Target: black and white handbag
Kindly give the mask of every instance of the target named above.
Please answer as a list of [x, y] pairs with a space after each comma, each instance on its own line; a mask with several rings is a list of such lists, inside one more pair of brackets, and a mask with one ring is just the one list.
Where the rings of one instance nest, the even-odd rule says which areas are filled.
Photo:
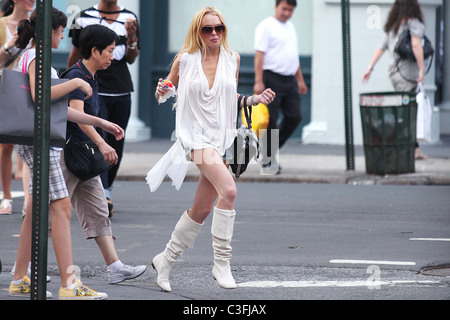
[[[251, 118], [252, 110], [252, 106], [246, 106], [248, 97], [240, 95], [238, 101], [237, 131], [237, 135], [234, 141], [233, 146], [231, 149], [233, 155], [232, 160], [228, 162], [236, 178], [239, 178], [246, 170], [251, 159], [255, 159], [257, 161], [260, 155], [260, 147], [258, 139], [255, 133], [252, 129], [252, 122]], [[248, 126], [241, 123], [239, 118], [240, 110], [240, 104], [243, 98], [245, 103], [243, 104], [244, 112]]]

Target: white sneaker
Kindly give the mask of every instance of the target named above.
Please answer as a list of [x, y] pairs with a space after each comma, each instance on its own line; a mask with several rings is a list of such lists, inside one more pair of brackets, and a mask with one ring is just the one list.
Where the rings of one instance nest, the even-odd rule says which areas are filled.
[[[28, 266], [27, 273], [27, 275], [30, 279], [31, 277], [31, 261]], [[15, 270], [16, 264], [15, 262], [14, 265], [10, 273], [11, 276], [14, 277]], [[52, 280], [51, 279], [47, 274], [46, 278], [46, 282], [48, 283]]]
[[134, 267], [128, 265], [124, 265], [121, 269], [117, 271], [113, 271], [107, 270], [107, 273], [108, 283], [113, 284], [115, 284], [138, 277], [143, 274], [146, 270], [148, 266], [142, 265]]

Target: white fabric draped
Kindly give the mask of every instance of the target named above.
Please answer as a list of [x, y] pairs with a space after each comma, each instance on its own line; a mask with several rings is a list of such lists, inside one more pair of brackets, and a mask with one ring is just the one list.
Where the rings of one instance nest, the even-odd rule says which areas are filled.
[[171, 178], [176, 189], [180, 188], [184, 180], [190, 162], [186, 160], [186, 153], [192, 150], [208, 148], [213, 148], [223, 155], [232, 144], [236, 136], [237, 104], [237, 81], [236, 77], [237, 67], [237, 56], [221, 48], [213, 86], [210, 89], [209, 84], [203, 69], [201, 51], [192, 54], [184, 53], [180, 60], [179, 81], [176, 111], [176, 134], [177, 140], [173, 146], [149, 172], [146, 179], [152, 192], [156, 191], [166, 174]]

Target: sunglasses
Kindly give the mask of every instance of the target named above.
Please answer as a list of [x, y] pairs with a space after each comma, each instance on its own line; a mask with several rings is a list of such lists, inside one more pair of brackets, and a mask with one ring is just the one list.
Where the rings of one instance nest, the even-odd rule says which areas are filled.
[[201, 32], [204, 34], [212, 34], [213, 30], [214, 31], [218, 34], [222, 34], [225, 30], [225, 26], [223, 25], [218, 25], [216, 26], [206, 26], [201, 28]]

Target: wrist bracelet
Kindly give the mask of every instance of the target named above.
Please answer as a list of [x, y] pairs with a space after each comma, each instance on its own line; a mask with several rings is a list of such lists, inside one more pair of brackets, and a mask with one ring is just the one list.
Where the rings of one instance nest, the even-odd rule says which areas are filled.
[[6, 44], [1, 47], [1, 51], [6, 55], [12, 56], [10, 55], [12, 55], [11, 51], [7, 48]]
[[251, 101], [250, 101], [252, 106], [255, 106], [255, 100], [256, 96], [254, 96], [256, 95], [252, 96]]

